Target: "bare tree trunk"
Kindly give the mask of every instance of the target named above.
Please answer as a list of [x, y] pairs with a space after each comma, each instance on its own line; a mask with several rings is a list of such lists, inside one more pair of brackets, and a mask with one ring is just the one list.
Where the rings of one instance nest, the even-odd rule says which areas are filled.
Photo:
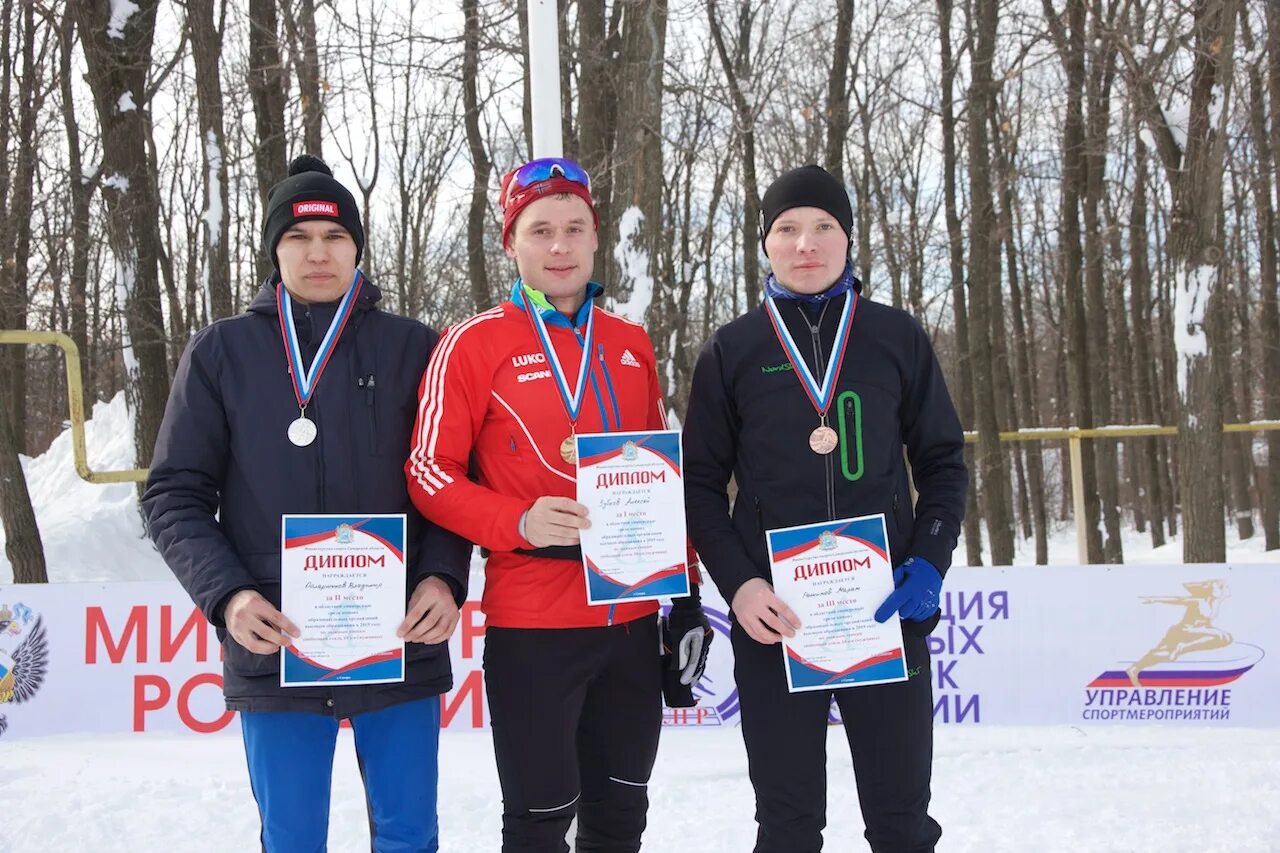
[[[1262, 262], [1262, 325], [1260, 339], [1263, 350], [1263, 373], [1264, 379], [1263, 414], [1267, 419], [1280, 420], [1280, 289], [1277, 284], [1277, 243], [1276, 212], [1273, 204], [1270, 175], [1280, 173], [1280, 10], [1272, 3], [1266, 5], [1268, 73], [1271, 119], [1269, 135], [1263, 114], [1255, 114], [1252, 121], [1254, 138], [1260, 161], [1256, 165], [1256, 192], [1260, 198], [1256, 206], [1261, 213], [1260, 237]], [[1267, 432], [1268, 458], [1263, 519], [1265, 547], [1268, 551], [1280, 548], [1280, 430]], [[1255, 88], [1253, 112], [1263, 109], [1260, 81]]]
[[622, 38], [616, 76], [618, 91], [616, 133], [613, 152], [612, 222], [607, 225], [608, 242], [611, 246], [619, 273], [610, 295], [617, 305], [625, 302], [629, 316], [648, 325], [659, 362], [658, 374], [665, 377], [671, 357], [672, 325], [680, 321], [660, 309], [670, 300], [670, 277], [661, 274], [660, 266], [663, 226], [663, 194], [662, 107], [668, 9], [666, 0], [641, 0], [625, 5], [621, 26]]
[[[613, 143], [613, 119], [616, 113], [616, 96], [615, 73], [609, 54], [611, 46], [606, 29], [605, 0], [580, 0], [578, 7], [578, 32], [579, 78], [585, 85], [579, 85], [577, 126], [580, 162], [592, 178], [592, 194], [602, 223], [613, 223], [610, 157]], [[607, 240], [601, 240], [594, 262], [595, 275], [608, 287], [612, 252]]]
[[[1180, 418], [1178, 442], [1180, 492], [1183, 516], [1183, 557], [1186, 562], [1224, 562], [1226, 555], [1225, 545], [1222, 418], [1223, 402], [1212, 361], [1219, 356], [1223, 317], [1222, 294], [1216, 284], [1223, 255], [1223, 239], [1220, 217], [1225, 141], [1224, 126], [1213, 127], [1210, 115], [1211, 102], [1229, 103], [1237, 3], [1233, 0], [1199, 0], [1194, 7], [1193, 48], [1190, 107], [1185, 148], [1180, 145], [1166, 122], [1150, 79], [1127, 54], [1140, 111], [1155, 137], [1173, 192], [1173, 215], [1168, 249], [1174, 275], [1179, 409]], [[1220, 122], [1225, 122], [1228, 111], [1222, 109]]]
[[[1066, 312], [1069, 392], [1076, 426], [1088, 429], [1095, 425], [1090, 390], [1088, 339], [1083, 280], [1084, 259], [1082, 254], [1080, 226], [1080, 200], [1086, 189], [1087, 167], [1085, 152], [1086, 138], [1083, 108], [1085, 84], [1085, 35], [1086, 13], [1084, 0], [1068, 0], [1066, 30], [1062, 27], [1048, 0], [1044, 0], [1045, 14], [1050, 23], [1065, 70], [1068, 82], [1066, 115], [1063, 134], [1063, 163], [1061, 237], [1064, 270], [1063, 287], [1066, 303]], [[1099, 508], [1094, 441], [1083, 441], [1083, 482], [1072, 486], [1084, 490], [1086, 517], [1075, 522], [1086, 526], [1086, 550], [1089, 563], [1103, 562], [1104, 555], [1099, 523]]]
[[[988, 116], [992, 157], [991, 168], [995, 175], [994, 195], [999, 197], [999, 204], [993, 203], [993, 214], [996, 232], [988, 247], [991, 254], [989, 262], [994, 269], [993, 279], [999, 283], [1000, 255], [1002, 247], [1007, 255], [1010, 290], [1016, 290], [1018, 274], [1015, 249], [1012, 237], [1011, 185], [1014, 177], [1001, 126], [1004, 120], [993, 90]], [[990, 332], [992, 344], [993, 369], [997, 386], [1006, 390], [999, 398], [1001, 423], [1011, 431], [1021, 428], [1016, 391], [1008, 345], [1010, 337], [1006, 322], [1002, 289], [997, 283], [990, 291]], [[1008, 450], [1013, 462], [1017, 496], [1015, 519], [1022, 521], [1024, 539], [1032, 536], [1027, 478], [1023, 462], [1023, 443], [1012, 443]], [[1014, 134], [1010, 134], [1010, 145], [1016, 145]]]
[[[24, 330], [28, 327], [32, 225], [33, 211], [32, 206], [37, 154], [40, 143], [37, 120], [44, 98], [43, 86], [37, 87], [44, 77], [44, 69], [37, 66], [37, 30], [33, 4], [23, 3], [20, 7], [22, 73], [18, 76], [16, 156], [13, 166], [12, 184], [0, 200], [6, 220], [0, 245], [3, 261], [0, 265], [0, 329]], [[27, 351], [25, 347], [0, 347], [0, 395], [8, 401], [3, 415], [9, 417], [14, 447], [21, 452], [26, 452], [27, 403]], [[43, 60], [51, 30], [42, 27], [40, 53]], [[11, 26], [6, 9], [5, 28]]]
[[204, 161], [204, 259], [201, 272], [206, 310], [210, 321], [230, 316], [235, 311], [230, 297], [229, 202], [225, 132], [223, 122], [223, 100], [220, 72], [222, 33], [215, 20], [213, 0], [187, 0], [187, 24], [196, 74], [197, 108]]
[[[265, 210], [268, 190], [286, 176], [288, 155], [285, 134], [285, 74], [280, 49], [276, 0], [249, 0], [249, 89], [254, 108], [256, 136], [254, 156], [261, 207]], [[271, 259], [263, 253], [258, 253], [258, 279], [265, 279], [272, 269]]]
[[[1017, 137], [1013, 134], [1006, 146], [1000, 123], [993, 112], [991, 124], [1001, 199], [1000, 214], [1000, 231], [1005, 250], [1010, 292], [1010, 306], [1013, 316], [1013, 362], [1011, 374], [1006, 359], [1007, 386], [1010, 390], [1009, 398], [1014, 407], [1010, 419], [1011, 428], [1039, 426], [1033, 415], [1034, 406], [1031, 378], [1033, 356], [1029, 351], [1018, 262], [1019, 253], [1014, 225], [1016, 205], [1014, 187], [1016, 178], [1013, 162]], [[1041, 448], [1038, 442], [1013, 444], [1012, 448], [1018, 467], [1019, 484], [1023, 485], [1022, 458], [1026, 456], [1026, 472], [1019, 503], [1025, 538], [1035, 537], [1036, 564], [1047, 564], [1047, 533]]]
[[[1140, 137], [1135, 143], [1135, 170], [1133, 182], [1133, 196], [1129, 230], [1130, 280], [1130, 309], [1134, 330], [1143, 330], [1133, 336], [1133, 352], [1132, 367], [1136, 416], [1139, 423], [1153, 424], [1159, 421], [1153, 396], [1150, 337], [1145, 331], [1152, 326], [1148, 256], [1146, 200], [1147, 170], [1146, 166], [1147, 150]], [[1156, 438], [1142, 440], [1140, 452], [1142, 459], [1147, 509], [1151, 524], [1152, 547], [1165, 545], [1163, 486]]]
[[47, 583], [48, 579], [45, 555], [26, 480], [19, 459], [16, 439], [8, 416], [0, 416], [0, 517], [6, 537], [5, 554], [13, 568], [14, 583]]
[[844, 151], [849, 125], [849, 69], [851, 49], [852, 20], [855, 6], [854, 0], [837, 0], [836, 28], [830, 70], [828, 76], [827, 114], [828, 121], [824, 163], [827, 171], [844, 184]]
[[480, 126], [481, 107], [478, 91], [479, 43], [481, 28], [478, 0], [463, 0], [464, 28], [463, 83], [466, 134], [472, 167], [472, 190], [468, 213], [467, 236], [467, 263], [473, 306], [477, 312], [486, 309], [493, 298], [485, 264], [484, 241], [484, 228], [488, 207], [488, 187], [492, 165], [486, 150]]
[[[1111, 349], [1108, 332], [1104, 261], [1105, 243], [1101, 211], [1105, 189], [1106, 149], [1110, 116], [1110, 96], [1115, 50], [1107, 33], [1113, 28], [1113, 20], [1098, 20], [1100, 4], [1096, 8], [1090, 35], [1093, 59], [1086, 81], [1087, 115], [1084, 143], [1084, 180], [1082, 204], [1084, 227], [1085, 266], [1084, 271], [1086, 348], [1078, 354], [1089, 377], [1087, 388], [1093, 417], [1097, 423], [1108, 424], [1113, 422], [1112, 368], [1107, 359]], [[1096, 472], [1104, 530], [1103, 559], [1108, 563], [1123, 563], [1120, 533], [1118, 462], [1116, 441], [1093, 441]]]
[[751, 61], [750, 50], [750, 39], [754, 14], [750, 0], [741, 0], [738, 10], [735, 56], [731, 58], [726, 47], [719, 18], [716, 0], [708, 0], [707, 11], [711, 34], [727, 80], [734, 111], [736, 135], [740, 148], [744, 206], [744, 216], [741, 229], [742, 242], [743, 275], [747, 310], [755, 309], [761, 302], [762, 284], [756, 247], [759, 241], [760, 199], [755, 160], [755, 116], [751, 105], [747, 102], [743, 87]]
[[[383, 131], [379, 111], [377, 64], [381, 49], [382, 21], [380, 15], [385, 13], [381, 7], [374, 7], [368, 14], [367, 28], [365, 13], [357, 5], [354, 24], [350, 29], [356, 36], [355, 52], [364, 88], [361, 97], [367, 98], [368, 118], [359, 144], [347, 124], [347, 144], [337, 143], [338, 151], [350, 168], [361, 197], [360, 207], [366, 239], [360, 267], [377, 277], [380, 270], [377, 264], [381, 249], [374, 226], [374, 211], [371, 201], [381, 170], [381, 143]], [[344, 105], [350, 93], [345, 87], [339, 92], [344, 115], [349, 115]]]
[[92, 176], [86, 175], [83, 167], [78, 122], [75, 113], [72, 86], [72, 61], [75, 28], [74, 15], [64, 14], [60, 27], [60, 72], [59, 76], [62, 118], [67, 138], [68, 176], [72, 254], [68, 283], [68, 297], [70, 320], [70, 335], [78, 348], [82, 385], [82, 403], [87, 413], [91, 411], [95, 398], [90, 356], [90, 341], [87, 318], [87, 290], [90, 231], [90, 205], [101, 171], [96, 169]]
[[[1014, 193], [1011, 180], [1007, 191], [1010, 197], [1007, 205], [1012, 213], [1008, 238], [1010, 247], [1007, 253], [1011, 272], [1010, 285], [1011, 307], [1014, 317], [1015, 372], [1017, 377], [1020, 422], [1030, 429], [1041, 426], [1040, 411], [1035, 392], [1039, 382], [1033, 384], [1032, 377], [1040, 377], [1035, 348], [1031, 343], [1036, 340], [1035, 317], [1030, 309], [1031, 293], [1029, 285], [1024, 289], [1023, 283], [1029, 280], [1027, 249], [1020, 242], [1021, 226], [1014, 228], [1013, 223], [1022, 223], [1021, 206]], [[1037, 565], [1046, 565], [1048, 560], [1048, 516], [1044, 466], [1044, 447], [1042, 442], [1031, 442], [1026, 449], [1032, 519]], [[1013, 275], [1021, 259], [1023, 275]], [[1022, 308], [1025, 301], [1029, 309]]]
[[999, 435], [990, 316], [994, 301], [991, 294], [1000, 287], [999, 236], [991, 190], [990, 154], [987, 130], [994, 89], [992, 71], [998, 15], [997, 0], [975, 0], [973, 25], [975, 44], [971, 65], [972, 75], [968, 101], [968, 126], [971, 215], [969, 282], [970, 306], [977, 321], [968, 325], [976, 418], [978, 431], [979, 503], [983, 507], [994, 565], [1011, 565], [1014, 557], [1013, 522], [1007, 475]]
[[[960, 394], [956, 402], [961, 421], [966, 427], [973, 426], [974, 396], [970, 362], [968, 320], [964, 283], [963, 238], [957, 204], [955, 122], [953, 102], [956, 69], [952, 54], [950, 37], [952, 0], [936, 0], [939, 13], [939, 23], [942, 79], [941, 92], [944, 170], [945, 214], [948, 232], [952, 298]], [[981, 517], [977, 507], [977, 488], [972, 486], [967, 490], [965, 518], [963, 524], [968, 566], [982, 565]], [[970, 445], [966, 445], [966, 465], [972, 470], [974, 466], [974, 454]]]
[[[150, 234], [160, 275], [160, 282], [163, 287], [163, 295], [168, 311], [167, 315], [168, 345], [166, 349], [167, 368], [170, 376], [175, 372], [182, 352], [185, 348], [190, 328], [184, 318], [183, 301], [177, 286], [177, 279], [173, 259], [168, 252], [174, 243], [172, 239], [173, 221], [170, 216], [161, 216], [162, 203], [160, 197], [159, 156], [154, 139], [154, 128], [150, 111], [142, 109], [143, 132], [146, 143], [149, 183], [155, 207], [155, 216], [151, 221]], [[169, 210], [176, 212], [177, 208], [172, 203], [173, 184], [171, 184]], [[162, 227], [171, 236], [167, 242], [162, 234]], [[189, 231], [198, 230], [193, 227]]]
[[110, 9], [87, 0], [73, 2], [84, 49], [89, 80], [102, 133], [103, 161], [103, 195], [108, 211], [107, 223], [108, 239], [115, 260], [117, 291], [126, 314], [128, 340], [125, 349], [127, 392], [134, 413], [137, 465], [148, 467], [169, 389], [166, 350], [166, 339], [157, 272], [159, 249], [157, 242], [158, 204], [147, 153], [148, 123], [144, 98], [156, 17], [156, 0], [144, 0], [122, 26], [110, 23]]
[[287, 0], [282, 5], [284, 23], [288, 32], [295, 71], [299, 86], [303, 125], [303, 139], [306, 152], [322, 158], [322, 129], [324, 106], [317, 39], [315, 12], [315, 0]]
[[[33, 124], [40, 105], [35, 83], [44, 76], [35, 67], [35, 24], [33, 4], [23, 3], [20, 34], [23, 75], [19, 78], [17, 160], [12, 187], [8, 186], [9, 172], [8, 156], [12, 103], [9, 99], [13, 62], [6, 60], [0, 90], [5, 99], [6, 113], [0, 120], [0, 147], [4, 172], [0, 186], [0, 205], [4, 209], [0, 248], [4, 258], [0, 268], [0, 329], [24, 329], [27, 324], [27, 282], [31, 232], [32, 190], [35, 150], [38, 143]], [[26, 347], [0, 346], [0, 393], [6, 400], [0, 408], [0, 520], [6, 535], [5, 553], [13, 568], [15, 583], [47, 583], [45, 556], [19, 453], [25, 450]], [[11, 61], [12, 2], [7, 0], [0, 9], [0, 47]]]
[[[1247, 362], [1249, 355], [1247, 296], [1243, 292], [1245, 285], [1243, 227], [1236, 227], [1233, 235], [1232, 255], [1239, 261], [1239, 265], [1228, 263], [1225, 258], [1219, 270], [1223, 287], [1223, 316], [1221, 350], [1227, 356], [1213, 360], [1213, 368], [1218, 371], [1217, 382], [1222, 391], [1224, 421], [1234, 423], [1250, 419], [1248, 403], [1242, 403], [1238, 392], [1248, 393], [1236, 387], [1233, 354], [1238, 352], [1241, 361]], [[1227, 488], [1228, 511], [1234, 515], [1239, 539], [1246, 540], [1254, 535], [1250, 482], [1253, 465], [1250, 450], [1253, 436], [1247, 433], [1224, 435], [1224, 454]], [[1246, 189], [1239, 185], [1238, 172], [1233, 177], [1233, 193], [1238, 223], [1243, 226], [1243, 209], [1248, 194]], [[1233, 338], [1237, 313], [1241, 319], [1238, 346]], [[1234, 287], [1230, 284], [1233, 276], [1238, 277]]]

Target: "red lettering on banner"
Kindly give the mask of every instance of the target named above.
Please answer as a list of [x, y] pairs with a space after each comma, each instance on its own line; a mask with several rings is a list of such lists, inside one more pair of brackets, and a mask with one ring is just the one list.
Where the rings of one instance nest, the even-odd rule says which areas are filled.
[[225, 710], [217, 719], [207, 722], [199, 720], [192, 714], [190, 706], [191, 695], [195, 688], [204, 685], [216, 686], [220, 692], [224, 683], [222, 677], [214, 673], [203, 673], [190, 678], [180, 689], [177, 697], [179, 719], [192, 731], [203, 734], [215, 733], [226, 727], [235, 716], [235, 711]]
[[483, 614], [480, 608], [480, 602], [475, 600], [468, 600], [462, 605], [460, 622], [461, 658], [468, 659], [475, 657], [474, 642], [477, 638], [483, 639], [486, 627]]
[[114, 640], [105, 616], [101, 607], [91, 606], [86, 608], [85, 649], [85, 664], [96, 664], [99, 636], [110, 662], [117, 664], [122, 662], [136, 632], [136, 661], [144, 664], [147, 660], [147, 609], [145, 605], [137, 605], [130, 609], [122, 634], [118, 643]]
[[460, 686], [455, 689], [452, 702], [447, 695], [441, 697], [441, 728], [448, 727], [453, 718], [469, 697], [471, 710], [471, 718], [470, 727], [474, 729], [482, 728], [484, 724], [483, 711], [484, 706], [483, 691], [483, 675], [481, 670], [473, 670], [463, 680]]
[[160, 663], [171, 663], [190, 635], [194, 632], [195, 638], [195, 661], [200, 662], [207, 662], [209, 658], [208, 624], [199, 608], [193, 608], [175, 637], [173, 630], [173, 608], [169, 605], [163, 605], [160, 610]]
[[[176, 697], [178, 718], [189, 730], [202, 734], [216, 733], [226, 727], [234, 718], [236, 712], [226, 709], [215, 719], [206, 721], [197, 718], [191, 710], [192, 695], [196, 689], [202, 686], [212, 686], [221, 691], [223, 680], [220, 674], [212, 673], [199, 673], [182, 684]], [[172, 695], [171, 683], [164, 676], [152, 674], [142, 674], [134, 676], [133, 707], [133, 731], [138, 732], [146, 731], [146, 718], [149, 713], [162, 710], [169, 706]]]
[[711, 716], [711, 712], [708, 708], [698, 707], [694, 708], [671, 708], [665, 710], [670, 715], [668, 725], [691, 726], [702, 726]]
[[[138, 732], [145, 731], [145, 716], [148, 712], [161, 709], [168, 703], [171, 693], [167, 679], [156, 675], [137, 675], [134, 679], [134, 696], [133, 731]], [[148, 687], [157, 689], [156, 695], [150, 698], [146, 697]]]

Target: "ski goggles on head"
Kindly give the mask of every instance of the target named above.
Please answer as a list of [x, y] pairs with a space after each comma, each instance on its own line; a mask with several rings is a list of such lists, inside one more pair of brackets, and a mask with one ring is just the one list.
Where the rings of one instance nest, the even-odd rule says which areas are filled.
[[540, 158], [528, 162], [514, 171], [508, 185], [503, 204], [504, 208], [518, 191], [527, 189], [539, 183], [557, 178], [561, 178], [582, 185], [590, 193], [591, 183], [589, 175], [579, 164], [566, 158]]

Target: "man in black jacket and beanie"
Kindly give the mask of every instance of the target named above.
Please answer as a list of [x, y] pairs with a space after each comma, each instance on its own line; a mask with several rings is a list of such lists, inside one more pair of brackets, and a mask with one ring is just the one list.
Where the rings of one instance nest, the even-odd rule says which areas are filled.
[[[333, 756], [340, 720], [350, 719], [365, 786], [374, 851], [437, 851], [436, 799], [440, 695], [453, 685], [447, 645], [466, 594], [470, 545], [421, 519], [408, 499], [403, 474], [414, 419], [417, 385], [438, 335], [421, 323], [379, 310], [380, 291], [357, 270], [365, 239], [356, 202], [321, 160], [303, 155], [268, 196], [262, 243], [276, 269], [244, 314], [216, 322], [192, 336], [175, 375], [142, 502], [150, 534], [170, 568], [216, 629], [223, 646], [226, 707], [240, 713], [251, 785], [262, 818], [262, 846], [267, 852], [325, 850]], [[405, 618], [397, 633], [407, 642], [404, 682], [330, 687], [281, 687], [279, 650], [300, 633], [281, 608], [281, 527], [283, 514], [407, 514]]]
[[[821, 849], [826, 816], [826, 748], [828, 709], [835, 696], [852, 753], [867, 842], [876, 853], [922, 853], [933, 850], [942, 830], [928, 814], [932, 757], [931, 671], [926, 636], [938, 622], [939, 591], [959, 534], [967, 485], [962, 431], [929, 340], [918, 322], [902, 311], [864, 299], [848, 259], [854, 215], [842, 184], [818, 166], [805, 166], [783, 174], [767, 189], [762, 202], [761, 239], [771, 265], [764, 305], [719, 329], [703, 348], [694, 372], [684, 435], [688, 528], [703, 563], [732, 609], [735, 670], [758, 825], [756, 853], [812, 853]], [[772, 590], [766, 530], [884, 513], [896, 588], [874, 615], [878, 621], [901, 618], [908, 675], [907, 681], [832, 690], [789, 693], [780, 642], [801, 627], [795, 613]], [[731, 513], [727, 491], [732, 476], [738, 491]], [[918, 496], [913, 505], [904, 448]]]

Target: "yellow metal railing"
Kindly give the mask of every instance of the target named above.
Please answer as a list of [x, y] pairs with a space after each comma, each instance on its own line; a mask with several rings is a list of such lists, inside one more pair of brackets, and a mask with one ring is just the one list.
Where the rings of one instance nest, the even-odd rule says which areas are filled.
[[76, 343], [65, 334], [47, 331], [22, 331], [0, 330], [0, 344], [35, 345], [51, 345], [61, 348], [65, 357], [69, 411], [75, 468], [81, 478], [91, 483], [102, 484], [144, 481], [148, 473], [146, 469], [130, 469], [114, 471], [93, 471], [88, 464], [85, 439], [85, 415], [83, 403], [83, 381], [80, 368], [79, 352]]
[[[65, 334], [47, 331], [0, 331], [0, 344], [36, 345], [53, 345], [61, 348], [65, 355], [69, 408], [75, 468], [81, 478], [91, 483], [100, 484], [144, 481], [148, 473], [145, 468], [95, 472], [88, 465], [85, 440], [83, 397], [78, 348], [73, 340]], [[1073, 509], [1077, 520], [1085, 519], [1085, 498], [1082, 486], [1083, 479], [1082, 440], [1101, 438], [1124, 438], [1177, 435], [1177, 427], [1148, 425], [1144, 426], [1113, 426], [1085, 429], [1040, 428], [1001, 432], [998, 439], [1002, 442], [1068, 440], [1073, 496]], [[1223, 425], [1223, 430], [1230, 433], [1280, 430], [1280, 421], [1255, 421], [1244, 423]], [[1086, 531], [1083, 523], [1077, 523], [1077, 547], [1081, 564], [1087, 564]], [[965, 432], [965, 440], [971, 444], [977, 441], [977, 432]]]
[[[1087, 530], [1083, 521], [1086, 517], [1085, 498], [1083, 487], [1083, 464], [1082, 441], [1086, 439], [1107, 438], [1126, 438], [1177, 435], [1178, 427], [1145, 425], [1141, 426], [1113, 426], [1085, 429], [1037, 428], [999, 433], [999, 441], [1004, 442], [1054, 440], [1067, 440], [1068, 444], [1072, 487], [1073, 508], [1076, 524], [1078, 561], [1083, 565], [1088, 564], [1087, 545]], [[1223, 432], [1232, 433], [1280, 430], [1280, 421], [1267, 420], [1223, 425]], [[972, 430], [964, 433], [966, 442], [976, 443], [978, 434]]]

